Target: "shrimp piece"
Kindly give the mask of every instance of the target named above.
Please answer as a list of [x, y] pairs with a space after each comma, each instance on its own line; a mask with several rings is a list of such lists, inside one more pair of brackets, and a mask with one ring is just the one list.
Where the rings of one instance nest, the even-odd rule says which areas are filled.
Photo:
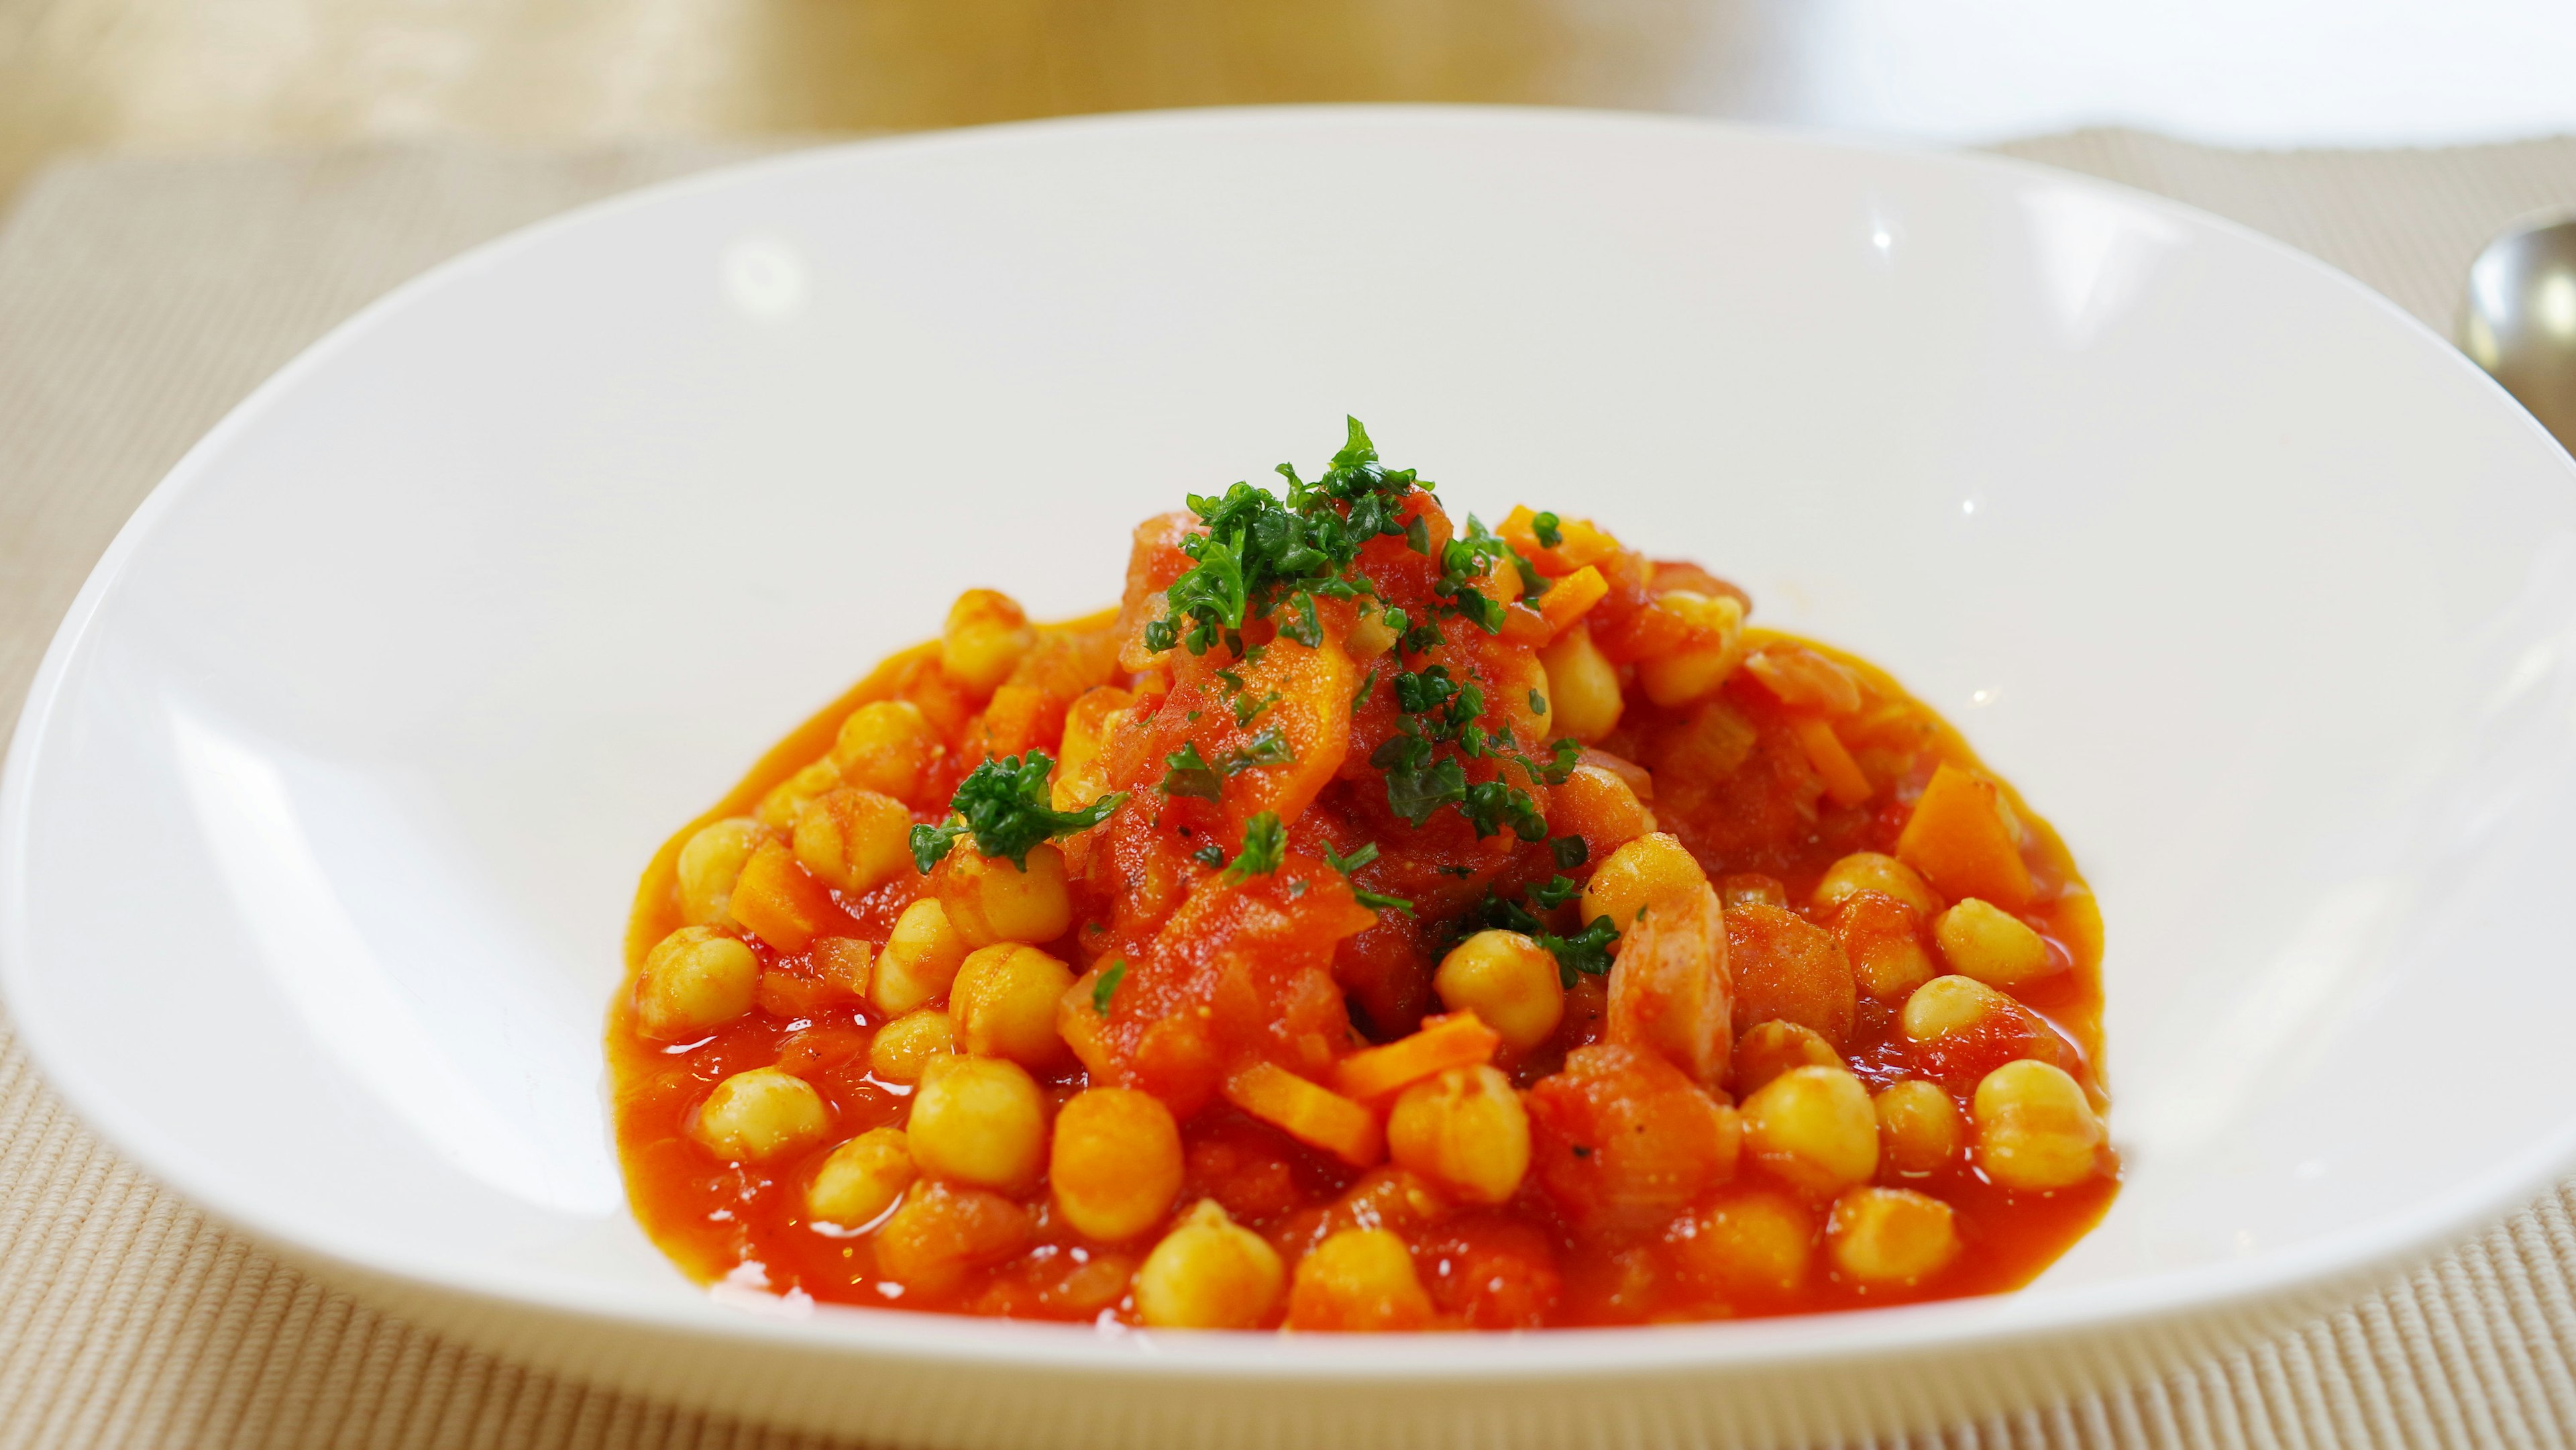
[[1695, 890], [1673, 893], [1641, 915], [1622, 940], [1608, 980], [1607, 1040], [1663, 1056], [1703, 1088], [1715, 1088], [1726, 1076], [1732, 1039], [1731, 1010], [1732, 985], [1727, 962], [1727, 936], [1721, 904], [1715, 890], [1703, 882]]

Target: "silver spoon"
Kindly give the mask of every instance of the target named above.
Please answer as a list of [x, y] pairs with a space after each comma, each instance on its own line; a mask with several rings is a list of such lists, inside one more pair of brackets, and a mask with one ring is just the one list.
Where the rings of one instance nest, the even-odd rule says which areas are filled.
[[2491, 240], [2472, 263], [2457, 325], [2462, 350], [2494, 377], [2570, 450], [2576, 452], [2576, 208], [2528, 218]]

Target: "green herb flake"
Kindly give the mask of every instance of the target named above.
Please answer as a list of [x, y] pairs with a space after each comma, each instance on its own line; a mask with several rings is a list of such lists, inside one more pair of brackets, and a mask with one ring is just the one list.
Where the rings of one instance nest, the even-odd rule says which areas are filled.
[[1202, 755], [1195, 742], [1186, 742], [1182, 747], [1166, 756], [1167, 772], [1158, 788], [1164, 795], [1217, 801], [1222, 799], [1222, 783], [1217, 770]]
[[1571, 989], [1579, 975], [1605, 975], [1611, 970], [1614, 949], [1619, 937], [1610, 917], [1596, 917], [1582, 932], [1569, 938], [1542, 933], [1534, 934], [1533, 940], [1557, 959], [1562, 985]]
[[1122, 959], [1114, 959], [1096, 980], [1091, 992], [1091, 1001], [1097, 1015], [1106, 1018], [1110, 1013], [1112, 1000], [1123, 980], [1128, 965]]
[[1527, 692], [1527, 703], [1534, 714], [1545, 716], [1549, 709], [1548, 701], [1545, 695], [1536, 689]]
[[1225, 776], [1231, 777], [1255, 768], [1291, 763], [1295, 757], [1280, 727], [1274, 725], [1254, 736], [1244, 745], [1228, 753], [1222, 767]]
[[1528, 898], [1533, 906], [1541, 910], [1551, 910], [1581, 895], [1582, 884], [1560, 873], [1547, 882], [1529, 889]]
[[1045, 751], [1032, 749], [1023, 756], [984, 761], [960, 783], [949, 804], [957, 819], [940, 826], [914, 826], [909, 843], [918, 868], [926, 874], [949, 854], [959, 836], [972, 833], [978, 851], [988, 858], [1007, 859], [1025, 871], [1027, 854], [1035, 846], [1100, 824], [1128, 798], [1124, 792], [1105, 795], [1079, 811], [1057, 811], [1051, 807], [1049, 780], [1054, 761]]
[[[1337, 855], [1328, 844], [1324, 849], [1324, 858], [1327, 864], [1348, 879], [1357, 871], [1379, 859], [1379, 848], [1375, 842], [1366, 842], [1347, 856]], [[1354, 880], [1351, 886], [1355, 900], [1364, 907], [1374, 910], [1398, 910], [1410, 915], [1415, 913], [1414, 903], [1409, 899], [1360, 888]]]
[[1209, 841], [1191, 854], [1191, 858], [1211, 868], [1222, 868], [1225, 864], [1225, 854], [1221, 845], [1214, 841]]
[[1276, 871], [1284, 859], [1286, 842], [1284, 824], [1276, 812], [1260, 812], [1247, 819], [1241, 849], [1232, 863], [1225, 869], [1241, 880], [1257, 874], [1269, 874]]
[[1561, 517], [1553, 512], [1540, 512], [1535, 515], [1532, 522], [1534, 536], [1542, 547], [1552, 549], [1557, 547], [1562, 541]]
[[1570, 870], [1580, 866], [1588, 859], [1589, 849], [1585, 839], [1577, 834], [1557, 838], [1550, 843], [1552, 858], [1561, 870]]

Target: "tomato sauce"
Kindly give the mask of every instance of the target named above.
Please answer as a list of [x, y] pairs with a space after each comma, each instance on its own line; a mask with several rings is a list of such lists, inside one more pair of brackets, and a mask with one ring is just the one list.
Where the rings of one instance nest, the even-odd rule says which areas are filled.
[[[1121, 609], [1055, 627], [1019, 627], [1006, 600], [884, 665], [772, 751], [729, 797], [663, 848], [641, 882], [607, 1043], [629, 1199], [648, 1234], [691, 1276], [827, 1301], [1045, 1320], [1146, 1325], [1138, 1273], [1182, 1213], [1207, 1200], [1276, 1253], [1281, 1286], [1244, 1325], [1477, 1329], [1629, 1324], [1820, 1311], [2009, 1290], [2029, 1281], [2102, 1217], [2118, 1186], [2106, 1145], [2041, 1188], [1998, 1181], [2011, 1147], [1980, 1086], [2010, 1062], [2046, 1062], [2075, 1080], [2098, 1140], [2101, 922], [2064, 845], [1941, 719], [1874, 667], [1816, 644], [1742, 626], [1742, 592], [1692, 565], [1654, 562], [1588, 525], [1517, 511], [1498, 536], [1458, 528], [1424, 489], [1381, 483], [1382, 497], [1306, 504], [1353, 518], [1388, 509], [1340, 573], [1368, 587], [1286, 594], [1197, 653], [1151, 627], [1181, 622], [1192, 515], [1140, 527]], [[1025, 1057], [1047, 1122], [1084, 1090], [1115, 1085], [1151, 1095], [1179, 1127], [1178, 1186], [1156, 1228], [1112, 1242], [1083, 1235], [1043, 1178], [981, 1189], [990, 1239], [944, 1274], [892, 1274], [878, 1254], [887, 1212], [861, 1224], [819, 1217], [811, 1185], [837, 1149], [873, 1129], [904, 1127], [921, 1087], [871, 1053], [890, 1020], [867, 975], [913, 902], [955, 896], [981, 835], [925, 874], [912, 861], [858, 890], [796, 873], [792, 931], [691, 910], [683, 846], [728, 821], [745, 841], [804, 839], [844, 719], [873, 701], [909, 701], [937, 738], [902, 801], [910, 825], [939, 827], [983, 766], [1046, 750], [1059, 812], [1123, 791], [1100, 822], [1056, 835], [1070, 925], [1036, 946], [1072, 980], [1054, 1014], [1064, 1040]], [[1907, 1081], [1940, 1087], [1958, 1141], [1931, 1161], [1906, 1161], [1882, 1125], [1877, 1166], [1825, 1182], [1772, 1137], [1753, 1082], [1763, 1028], [1874, 1095]], [[1462, 1043], [1520, 1099], [1530, 1164], [1495, 1202], [1454, 1165], [1438, 1172], [1381, 1097], [1344, 1097], [1358, 1054], [1393, 1043], [1427, 1055]], [[1562, 1013], [1543, 1041], [1503, 1046], [1444, 995], [1434, 971], [1480, 927], [1548, 944], [1561, 966]], [[2006, 901], [1987, 937], [2024, 954], [1972, 1020], [1927, 1038], [1908, 1025], [1932, 1012], [1920, 979], [1967, 959], [1969, 919], [1833, 886], [1838, 861], [1884, 859], [1946, 910], [1973, 884]], [[759, 970], [749, 1007], [701, 1030], [647, 1035], [636, 1003], [656, 946], [691, 925], [745, 943]], [[1649, 824], [1705, 876], [1725, 942], [1690, 938], [1669, 883], [1608, 948], [1585, 955], [1586, 912]], [[773, 1067], [810, 1086], [823, 1115], [773, 1155], [720, 1152], [698, 1120], [719, 1083]], [[1416, 1283], [1403, 1312], [1355, 1321], [1312, 1308], [1332, 1300], [1318, 1245], [1369, 1228], [1400, 1238]], [[1956, 1241], [1906, 1274], [1871, 1268], [1852, 1195], [1875, 1185], [1918, 1195]], [[1642, 966], [1604, 969], [1652, 929], [1725, 960], [1681, 997], [1649, 997]], [[1617, 718], [1559, 749], [1551, 715], [1576, 720], [1584, 662], [1559, 647], [1581, 630]], [[972, 641], [998, 617], [1009, 665], [986, 682]], [[938, 1176], [907, 1174], [909, 1204]], [[764, 919], [737, 885], [735, 916]]]

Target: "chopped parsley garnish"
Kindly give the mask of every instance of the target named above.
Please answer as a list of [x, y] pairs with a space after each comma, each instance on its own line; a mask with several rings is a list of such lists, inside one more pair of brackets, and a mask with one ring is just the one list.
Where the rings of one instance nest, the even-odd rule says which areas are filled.
[[959, 820], [938, 826], [914, 826], [908, 840], [917, 866], [925, 874], [949, 854], [957, 837], [972, 832], [978, 852], [989, 858], [1004, 858], [1025, 871], [1027, 853], [1040, 843], [1098, 825], [1126, 800], [1125, 792], [1106, 794], [1079, 811], [1058, 811], [1051, 807], [1049, 778], [1054, 762], [1044, 751], [1032, 749], [1023, 756], [985, 760], [959, 784], [949, 805]]
[[1247, 743], [1228, 754], [1222, 767], [1226, 775], [1232, 776], [1257, 767], [1290, 763], [1295, 757], [1279, 727], [1272, 726], [1253, 736]]
[[1166, 756], [1167, 772], [1159, 787], [1163, 794], [1220, 801], [1223, 780], [1260, 767], [1289, 763], [1295, 757], [1280, 728], [1274, 726], [1262, 731], [1212, 765], [1191, 741]]
[[1548, 700], [1539, 690], [1533, 689], [1527, 692], [1527, 701], [1533, 713], [1543, 716], [1548, 713]]
[[1276, 812], [1259, 812], [1247, 820], [1240, 852], [1227, 868], [1229, 873], [1239, 878], [1275, 872], [1284, 859], [1286, 840], [1285, 826]]
[[1502, 929], [1522, 933], [1557, 959], [1562, 985], [1571, 988], [1579, 975], [1603, 975], [1611, 969], [1613, 949], [1620, 938], [1609, 916], [1596, 917], [1585, 929], [1571, 936], [1552, 935], [1536, 911], [1553, 910], [1579, 895], [1582, 885], [1560, 874], [1548, 882], [1527, 891], [1527, 905], [1503, 899], [1489, 890], [1484, 900], [1457, 923], [1457, 933], [1462, 938], [1484, 929]]
[[[1324, 859], [1328, 865], [1348, 878], [1356, 871], [1378, 859], [1379, 849], [1375, 842], [1367, 842], [1347, 856], [1336, 855], [1329, 845], [1324, 847]], [[1354, 898], [1363, 906], [1375, 910], [1399, 910], [1409, 914], [1414, 914], [1414, 904], [1408, 899], [1362, 889], [1353, 880], [1352, 887]]]
[[[1464, 535], [1447, 542], [1440, 551], [1442, 578], [1433, 585], [1434, 593], [1449, 601], [1449, 608], [1475, 622], [1489, 634], [1499, 634], [1504, 622], [1503, 606], [1482, 592], [1479, 586], [1495, 561], [1505, 559], [1522, 562], [1501, 538], [1493, 534], [1471, 513]], [[1525, 594], [1528, 580], [1537, 578], [1534, 569], [1525, 578]]]
[[1553, 512], [1539, 512], [1532, 519], [1533, 534], [1541, 547], [1552, 549], [1562, 543], [1562, 529], [1560, 516]]
[[1114, 959], [1097, 979], [1091, 992], [1091, 998], [1096, 1014], [1104, 1018], [1109, 1015], [1112, 1001], [1126, 973], [1127, 965], [1122, 959]]
[[1394, 734], [1372, 751], [1370, 763], [1384, 774], [1389, 809], [1419, 829], [1442, 805], [1455, 805], [1481, 839], [1508, 829], [1525, 841], [1545, 839], [1546, 818], [1529, 792], [1500, 780], [1471, 784], [1459, 758], [1438, 751], [1437, 744], [1453, 742], [1468, 760], [1508, 754], [1532, 780], [1558, 785], [1569, 777], [1582, 748], [1569, 737], [1553, 744], [1551, 761], [1543, 764], [1520, 751], [1508, 728], [1489, 730], [1480, 724], [1485, 701], [1479, 685], [1454, 679], [1445, 666], [1433, 665], [1421, 671], [1399, 671], [1394, 678], [1397, 703], [1403, 715]]
[[1573, 987], [1578, 974], [1599, 976], [1609, 973], [1613, 962], [1612, 951], [1619, 939], [1611, 918], [1603, 916], [1596, 918], [1581, 932], [1572, 937], [1561, 937], [1543, 933], [1534, 934], [1533, 941], [1557, 958], [1562, 986]]
[[1373, 693], [1375, 682], [1382, 666], [1373, 665], [1361, 682], [1354, 695], [1351, 708], [1351, 716], [1356, 719], [1362, 709]]
[[1570, 835], [1557, 838], [1550, 843], [1552, 856], [1559, 869], [1570, 870], [1583, 864], [1588, 858], [1588, 845], [1580, 835]]
[[1225, 854], [1221, 845], [1214, 841], [1209, 841], [1197, 850], [1191, 853], [1191, 858], [1211, 868], [1222, 868], [1225, 864]]
[[1422, 525], [1420, 514], [1405, 522], [1403, 500], [1416, 487], [1429, 488], [1413, 471], [1384, 469], [1362, 424], [1351, 418], [1344, 447], [1334, 455], [1329, 468], [1310, 485], [1287, 463], [1277, 468], [1287, 484], [1285, 498], [1241, 481], [1219, 496], [1190, 495], [1188, 503], [1205, 530], [1189, 534], [1179, 545], [1194, 564], [1165, 590], [1167, 616], [1146, 626], [1145, 644], [1157, 651], [1181, 645], [1200, 655], [1223, 640], [1238, 655], [1245, 623], [1290, 610], [1278, 629], [1286, 637], [1312, 647], [1323, 638], [1314, 602], [1317, 597], [1349, 598], [1374, 589], [1352, 570], [1363, 545], [1380, 535], [1406, 535]]
[[1218, 801], [1222, 796], [1222, 782], [1216, 769], [1207, 762], [1194, 742], [1186, 742], [1182, 747], [1166, 756], [1167, 772], [1159, 787], [1161, 792], [1170, 796], [1182, 796]]
[[1238, 694], [1233, 701], [1232, 708], [1239, 726], [1248, 726], [1252, 720], [1281, 698], [1280, 692], [1273, 690], [1256, 700], [1246, 695]]
[[1582, 884], [1559, 873], [1549, 881], [1529, 889], [1528, 898], [1539, 910], [1550, 910], [1576, 898], [1582, 891]]

